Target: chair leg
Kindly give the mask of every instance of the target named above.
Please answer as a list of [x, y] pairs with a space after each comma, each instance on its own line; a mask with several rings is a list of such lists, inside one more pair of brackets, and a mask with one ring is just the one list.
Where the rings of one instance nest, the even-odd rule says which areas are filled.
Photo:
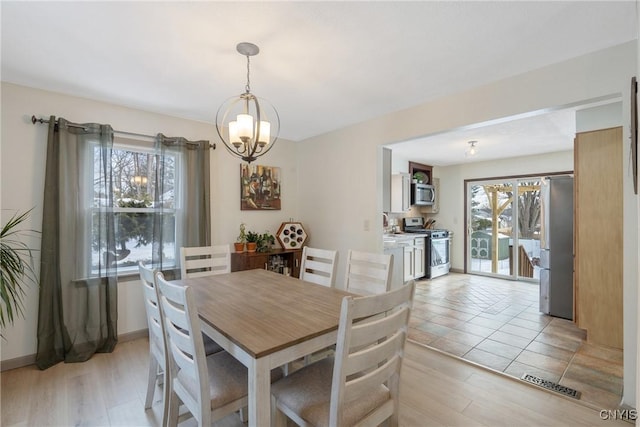
[[162, 426], [167, 427], [169, 423], [169, 405], [171, 390], [170, 385], [168, 379], [168, 373], [164, 370], [162, 374], [163, 390], [163, 405]]
[[167, 405], [167, 412], [168, 422], [166, 423], [167, 427], [177, 427], [179, 415], [179, 397], [172, 391], [170, 391], [168, 400]]
[[287, 417], [277, 406], [276, 399], [272, 395], [271, 402], [271, 425], [278, 427], [287, 427]]
[[148, 380], [146, 396], [145, 401], [145, 409], [148, 409], [152, 407], [154, 394], [156, 386], [156, 382], [158, 373], [158, 363], [154, 356], [151, 353], [149, 356], [149, 365]]
[[248, 409], [247, 407], [243, 407], [238, 411], [239, 413], [240, 421], [244, 423], [248, 422]]

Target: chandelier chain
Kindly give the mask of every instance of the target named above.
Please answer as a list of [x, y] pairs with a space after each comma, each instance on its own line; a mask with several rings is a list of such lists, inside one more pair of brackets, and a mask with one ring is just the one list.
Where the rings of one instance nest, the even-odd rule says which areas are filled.
[[250, 93], [250, 57], [251, 56], [247, 55], [247, 82], [245, 87], [246, 93]]

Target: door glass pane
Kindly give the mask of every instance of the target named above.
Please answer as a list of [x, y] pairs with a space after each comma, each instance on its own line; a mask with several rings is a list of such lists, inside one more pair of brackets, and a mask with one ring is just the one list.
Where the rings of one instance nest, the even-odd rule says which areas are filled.
[[469, 268], [470, 272], [509, 276], [511, 275], [510, 252], [514, 215], [512, 207], [513, 195], [513, 184], [509, 182], [494, 182], [490, 183], [478, 183], [470, 184], [469, 192], [470, 202], [469, 246], [470, 252], [469, 261]]
[[523, 278], [539, 278], [540, 242], [541, 218], [540, 187], [541, 182], [536, 177], [528, 180], [520, 180], [518, 183], [519, 192], [518, 203], [518, 248], [514, 250], [518, 257], [517, 264], [517, 276]]

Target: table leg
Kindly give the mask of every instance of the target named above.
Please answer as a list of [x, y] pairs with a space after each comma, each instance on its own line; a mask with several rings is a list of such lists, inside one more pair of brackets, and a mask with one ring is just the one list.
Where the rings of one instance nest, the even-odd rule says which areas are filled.
[[249, 381], [248, 388], [248, 401], [249, 423], [249, 427], [261, 427], [270, 425], [270, 404], [271, 400], [270, 391], [271, 374], [267, 358], [261, 358], [259, 359], [253, 359], [248, 368]]

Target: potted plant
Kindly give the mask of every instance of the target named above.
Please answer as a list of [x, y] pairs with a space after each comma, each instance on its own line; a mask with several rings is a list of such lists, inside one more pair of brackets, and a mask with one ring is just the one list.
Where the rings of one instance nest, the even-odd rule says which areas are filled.
[[252, 231], [248, 231], [246, 234], [246, 243], [247, 251], [250, 252], [256, 252], [257, 248], [257, 244], [260, 236], [259, 237], [258, 233]]
[[28, 217], [31, 210], [21, 214], [14, 214], [0, 230], [0, 301], [0, 328], [4, 329], [7, 323], [12, 324], [16, 314], [22, 315], [22, 300], [25, 294], [23, 286], [25, 280], [34, 283], [38, 283], [33, 267], [33, 250], [17, 238], [22, 231], [17, 229]]
[[261, 235], [258, 236], [257, 245], [257, 251], [260, 252], [266, 252], [270, 251], [272, 246], [275, 242], [275, 237], [270, 233], [267, 231]]
[[244, 252], [244, 249], [246, 241], [247, 236], [246, 233], [246, 227], [244, 223], [241, 223], [239, 229], [240, 231], [236, 241], [234, 244], [236, 253], [237, 252]]

